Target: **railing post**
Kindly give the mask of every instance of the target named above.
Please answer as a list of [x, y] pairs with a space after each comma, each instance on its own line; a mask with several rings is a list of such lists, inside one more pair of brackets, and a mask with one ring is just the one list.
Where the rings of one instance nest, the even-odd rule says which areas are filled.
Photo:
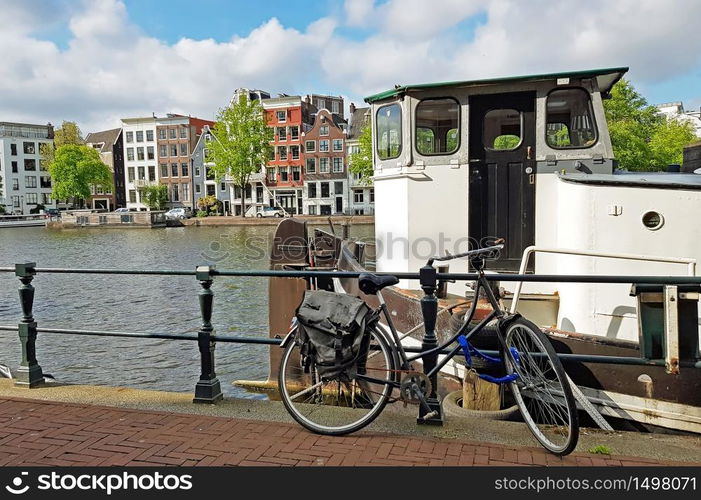
[[197, 266], [196, 271], [196, 277], [202, 288], [198, 295], [203, 324], [198, 333], [198, 343], [201, 359], [201, 373], [200, 378], [196, 385], [193, 403], [214, 403], [223, 398], [220, 383], [215, 372], [215, 347], [214, 332], [211, 321], [214, 294], [211, 288], [213, 282], [211, 272], [215, 266]]
[[20, 280], [19, 295], [23, 316], [18, 325], [19, 336], [22, 350], [22, 361], [17, 371], [15, 385], [28, 388], [33, 388], [43, 383], [44, 379], [42, 370], [36, 359], [36, 348], [37, 324], [34, 320], [33, 313], [34, 289], [32, 282], [36, 273], [35, 269], [36, 264], [32, 262], [15, 264], [15, 274]]
[[[424, 351], [438, 347], [438, 340], [435, 334], [435, 328], [438, 310], [438, 300], [435, 294], [438, 284], [436, 275], [438, 271], [432, 266], [427, 265], [420, 269], [420, 284], [425, 296], [421, 299], [421, 307], [424, 323], [424, 336], [422, 342], [422, 350]], [[442, 425], [443, 421], [440, 403], [437, 397], [437, 373], [430, 377], [432, 389], [431, 393], [427, 395], [427, 402], [431, 412], [436, 412], [433, 417], [426, 419], [422, 418], [428, 413], [423, 405], [419, 405], [419, 416], [416, 422], [420, 424]], [[424, 373], [427, 374], [436, 366], [438, 358], [438, 352], [423, 356], [422, 360]]]

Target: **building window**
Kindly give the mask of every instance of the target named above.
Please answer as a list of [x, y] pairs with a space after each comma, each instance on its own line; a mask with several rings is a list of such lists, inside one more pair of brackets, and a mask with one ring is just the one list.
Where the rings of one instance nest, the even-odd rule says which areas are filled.
[[320, 140], [319, 143], [319, 152], [328, 152], [329, 150], [329, 141], [327, 140]]
[[47, 161], [43, 159], [40, 159], [39, 162], [39, 167], [40, 171], [48, 171], [47, 168]]
[[211, 184], [207, 185], [206, 186], [206, 195], [208, 196], [212, 196], [216, 195], [216, 186]]
[[136, 203], [136, 191], [134, 190], [129, 190], [129, 201], [132, 203]]
[[340, 102], [335, 100], [333, 101], [332, 102], [332, 113], [339, 114], [340, 112]]
[[199, 166], [195, 166], [194, 169], [194, 175], [197, 177], [201, 176], [201, 170]]
[[329, 158], [327, 157], [321, 157], [323, 158], [319, 158], [319, 172], [322, 173], [328, 173], [329, 171]]
[[173, 157], [177, 157], [178, 155], [178, 148], [177, 144], [171, 144], [170, 147], [170, 156]]
[[159, 155], [162, 157], [167, 157], [168, 155], [168, 149], [167, 145], [163, 144], [162, 143], [159, 147]]
[[301, 171], [300, 167], [296, 166], [292, 166], [294, 167], [291, 167], [292, 171], [292, 180], [296, 182], [300, 181], [301, 179]]
[[23, 144], [23, 148], [24, 154], [35, 154], [35, 149], [36, 147], [34, 142], [24, 142]]
[[320, 128], [320, 135], [325, 136], [329, 135], [329, 126], [327, 125], [321, 125]]
[[259, 185], [257, 186], [256, 187], [256, 201], [260, 203], [262, 203], [264, 200], [263, 187]]
[[34, 159], [25, 159], [24, 162], [24, 170], [27, 171], [36, 171], [36, 160]]
[[18, 162], [16, 161], [12, 161], [11, 164], [12, 173], [18, 173]]
[[28, 205], [36, 205], [37, 203], [37, 197], [38, 199], [37, 193], [27, 193], [25, 198]]
[[182, 193], [183, 201], [188, 201], [190, 197], [189, 189], [189, 185], [190, 184], [184, 183], [182, 185]]
[[334, 190], [336, 195], [343, 194], [344, 188], [344, 183], [342, 182], [335, 182], [334, 185]]
[[180, 146], [180, 156], [188, 156], [188, 144], [186, 143], [181, 143]]
[[133, 161], [134, 159], [134, 148], [127, 148], [127, 160], [129, 161]]
[[150, 142], [152, 142], [154, 139], [154, 134], [153, 130], [147, 130], [146, 133], [146, 140]]
[[201, 186], [200, 184], [196, 184], [195, 187], [195, 193], [197, 194], [201, 194]]
[[13, 178], [12, 181], [12, 190], [15, 191], [19, 191], [19, 179], [15, 178]]
[[[187, 138], [187, 128], [185, 127], [181, 127], [180, 130], [180, 138], [184, 139]], [[185, 199], [185, 196], [184, 197]]]
[[144, 148], [142, 147], [138, 147], [137, 150], [137, 159], [138, 161], [142, 161], [145, 159], [144, 154]]
[[597, 142], [597, 132], [591, 107], [589, 92], [580, 88], [553, 90], [547, 97], [546, 109], [547, 113], [546, 132], [546, 140], [548, 145], [556, 149], [583, 148], [589, 147]]
[[133, 132], [131, 131], [127, 131], [126, 134], [126, 142], [129, 143], [133, 143]]
[[176, 139], [177, 137], [176, 133], [176, 129], [174, 128], [170, 128], [169, 131], [169, 138], [172, 139]]
[[128, 167], [127, 171], [128, 177], [128, 182], [134, 182], [135, 178], [135, 168], [133, 167]]
[[268, 182], [275, 183], [276, 181], [276, 172], [275, 168], [271, 168], [267, 169], [267, 176]]
[[171, 176], [173, 177], [177, 177], [178, 175], [178, 164], [176, 163], [172, 163], [171, 166]]
[[291, 126], [290, 129], [290, 139], [294, 141], [299, 139], [299, 127], [297, 126]]
[[306, 159], [306, 172], [309, 173], [315, 173], [316, 171], [316, 159], [313, 157]]
[[226, 191], [226, 185], [223, 181], [221, 184], [220, 182], [220, 189], [222, 192]]
[[333, 172], [335, 173], [339, 173], [343, 172], [343, 158], [341, 157], [334, 157], [333, 160]]
[[308, 186], [308, 197], [311, 198], [316, 198], [317, 194], [317, 184], [315, 183], [309, 183]]
[[159, 139], [162, 140], [166, 140], [167, 136], [166, 129], [162, 128], [160, 128], [159, 131]]
[[520, 145], [522, 134], [522, 116], [519, 111], [512, 109], [494, 109], [486, 112], [483, 123], [483, 144], [486, 149], [500, 151], [514, 150]]
[[286, 128], [287, 127], [278, 127], [278, 140], [283, 141], [284, 141], [287, 139]]
[[280, 146], [282, 147], [278, 147], [278, 152], [280, 161], [281, 160], [287, 160], [287, 148], [284, 146]]
[[163, 163], [161, 164], [160, 165], [161, 173], [161, 177], [168, 177], [168, 165], [164, 163]]
[[416, 106], [415, 117], [416, 126], [415, 133], [416, 151], [423, 155], [450, 154], [458, 150], [459, 144], [459, 103], [451, 98], [439, 98], [435, 99], [424, 99]]
[[286, 122], [286, 111], [277, 111], [277, 121], [281, 123]]
[[354, 203], [359, 204], [365, 203], [364, 202], [364, 192], [361, 190], [355, 190], [354, 193]]
[[40, 179], [40, 187], [43, 188], [50, 188], [52, 187], [51, 178], [47, 176], [41, 176]]
[[49, 193], [41, 193], [41, 203], [44, 205], [48, 205], [52, 203], [51, 198]]
[[156, 180], [156, 175], [155, 166], [148, 166], [149, 180], [150, 181], [152, 182]]
[[338, 152], [344, 151], [343, 150], [343, 143], [342, 139], [334, 139], [333, 142], [333, 151]]
[[178, 184], [172, 184], [172, 190], [171, 201], [175, 202], [179, 201], [179, 191]]
[[148, 146], [147, 149], [147, 159], [150, 160], [154, 160], [155, 158], [155, 154], [154, 147], [152, 146]]
[[375, 199], [374, 187], [369, 190], [370, 198], [370, 203], [374, 203]]
[[311, 215], [316, 215], [316, 205], [309, 205], [308, 208], [308, 214]]
[[143, 142], [144, 136], [143, 131], [136, 131], [136, 142]]
[[376, 144], [378, 156], [382, 160], [397, 158], [400, 153], [402, 148], [401, 109], [398, 103], [379, 107], [376, 116]]
[[320, 205], [320, 215], [331, 215], [331, 205], [325, 204], [327, 205]]
[[145, 167], [141, 166], [140, 165], [137, 169], [138, 177], [139, 180], [145, 180]]
[[181, 163], [181, 168], [182, 176], [185, 177], [189, 176], [189, 167], [187, 163]]
[[300, 156], [300, 147], [296, 145], [290, 147], [291, 156], [293, 160], [298, 160]]
[[327, 182], [321, 182], [320, 185], [321, 197], [324, 198], [328, 198], [330, 195], [329, 183]]
[[287, 167], [280, 167], [279, 169], [280, 181], [283, 182], [287, 182], [288, 180], [288, 171]]
[[18, 155], [17, 154], [17, 144], [11, 143], [13, 144], [10, 144], [11, 155], [14, 156]]
[[305, 142], [305, 148], [306, 152], [315, 152], [316, 148], [316, 141], [312, 140], [309, 140]]

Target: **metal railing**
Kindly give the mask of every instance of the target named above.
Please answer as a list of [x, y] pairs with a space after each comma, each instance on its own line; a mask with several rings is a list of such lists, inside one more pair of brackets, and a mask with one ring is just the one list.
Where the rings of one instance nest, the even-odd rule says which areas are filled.
[[[223, 397], [220, 383], [215, 372], [215, 343], [238, 343], [268, 345], [280, 345], [281, 338], [253, 337], [214, 334], [212, 319], [214, 293], [211, 288], [215, 277], [274, 277], [311, 279], [316, 278], [358, 278], [361, 273], [348, 271], [230, 270], [219, 270], [212, 266], [199, 266], [194, 270], [148, 270], [100, 269], [37, 267], [34, 262], [16, 264], [12, 267], [0, 267], [0, 273], [14, 273], [20, 281], [19, 294], [22, 316], [17, 326], [0, 325], [0, 331], [18, 331], [22, 352], [22, 359], [16, 374], [16, 385], [30, 388], [37, 387], [45, 381], [36, 354], [37, 333], [47, 334], [80, 335], [194, 341], [198, 342], [201, 369], [199, 379], [196, 384], [194, 403], [213, 403]], [[176, 276], [192, 276], [199, 282], [200, 288], [198, 295], [202, 324], [197, 334], [152, 332], [109, 331], [53, 328], [39, 328], [33, 314], [34, 292], [33, 280], [38, 273], [95, 275]], [[421, 301], [421, 308], [424, 315], [424, 326], [423, 349], [418, 347], [406, 347], [406, 352], [420, 352], [433, 344], [438, 345], [435, 333], [435, 318], [438, 300], [436, 292], [440, 281], [451, 280], [467, 281], [476, 279], [477, 275], [473, 273], [439, 273], [434, 267], [426, 266], [417, 273], [402, 272], [394, 273], [382, 272], [377, 275], [390, 275], [402, 279], [419, 279], [424, 295]], [[701, 277], [687, 276], [614, 276], [568, 275], [490, 274], [485, 277], [491, 281], [571, 282], [590, 283], [638, 283], [666, 285], [695, 284], [701, 285]], [[564, 361], [654, 366], [664, 366], [665, 361], [632, 357], [570, 354], [557, 354]], [[446, 350], [423, 356], [424, 365], [431, 365], [431, 359], [450, 352]], [[701, 361], [681, 362], [682, 367], [701, 368]]]

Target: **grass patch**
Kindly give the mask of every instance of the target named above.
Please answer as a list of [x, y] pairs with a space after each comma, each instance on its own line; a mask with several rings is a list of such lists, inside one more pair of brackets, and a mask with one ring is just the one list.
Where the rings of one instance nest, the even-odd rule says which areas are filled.
[[598, 445], [589, 449], [588, 452], [594, 454], [607, 455], [611, 455], [611, 450], [609, 447], [602, 445]]

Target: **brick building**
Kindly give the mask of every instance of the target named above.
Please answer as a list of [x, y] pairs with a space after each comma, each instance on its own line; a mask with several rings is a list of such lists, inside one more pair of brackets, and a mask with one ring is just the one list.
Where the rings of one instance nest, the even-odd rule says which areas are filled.
[[345, 153], [346, 123], [339, 114], [332, 113], [325, 109], [320, 109], [316, 114], [312, 128], [305, 133], [304, 142], [305, 165], [304, 174], [304, 213], [311, 215], [327, 215], [344, 213], [348, 206], [348, 181], [345, 160]]

